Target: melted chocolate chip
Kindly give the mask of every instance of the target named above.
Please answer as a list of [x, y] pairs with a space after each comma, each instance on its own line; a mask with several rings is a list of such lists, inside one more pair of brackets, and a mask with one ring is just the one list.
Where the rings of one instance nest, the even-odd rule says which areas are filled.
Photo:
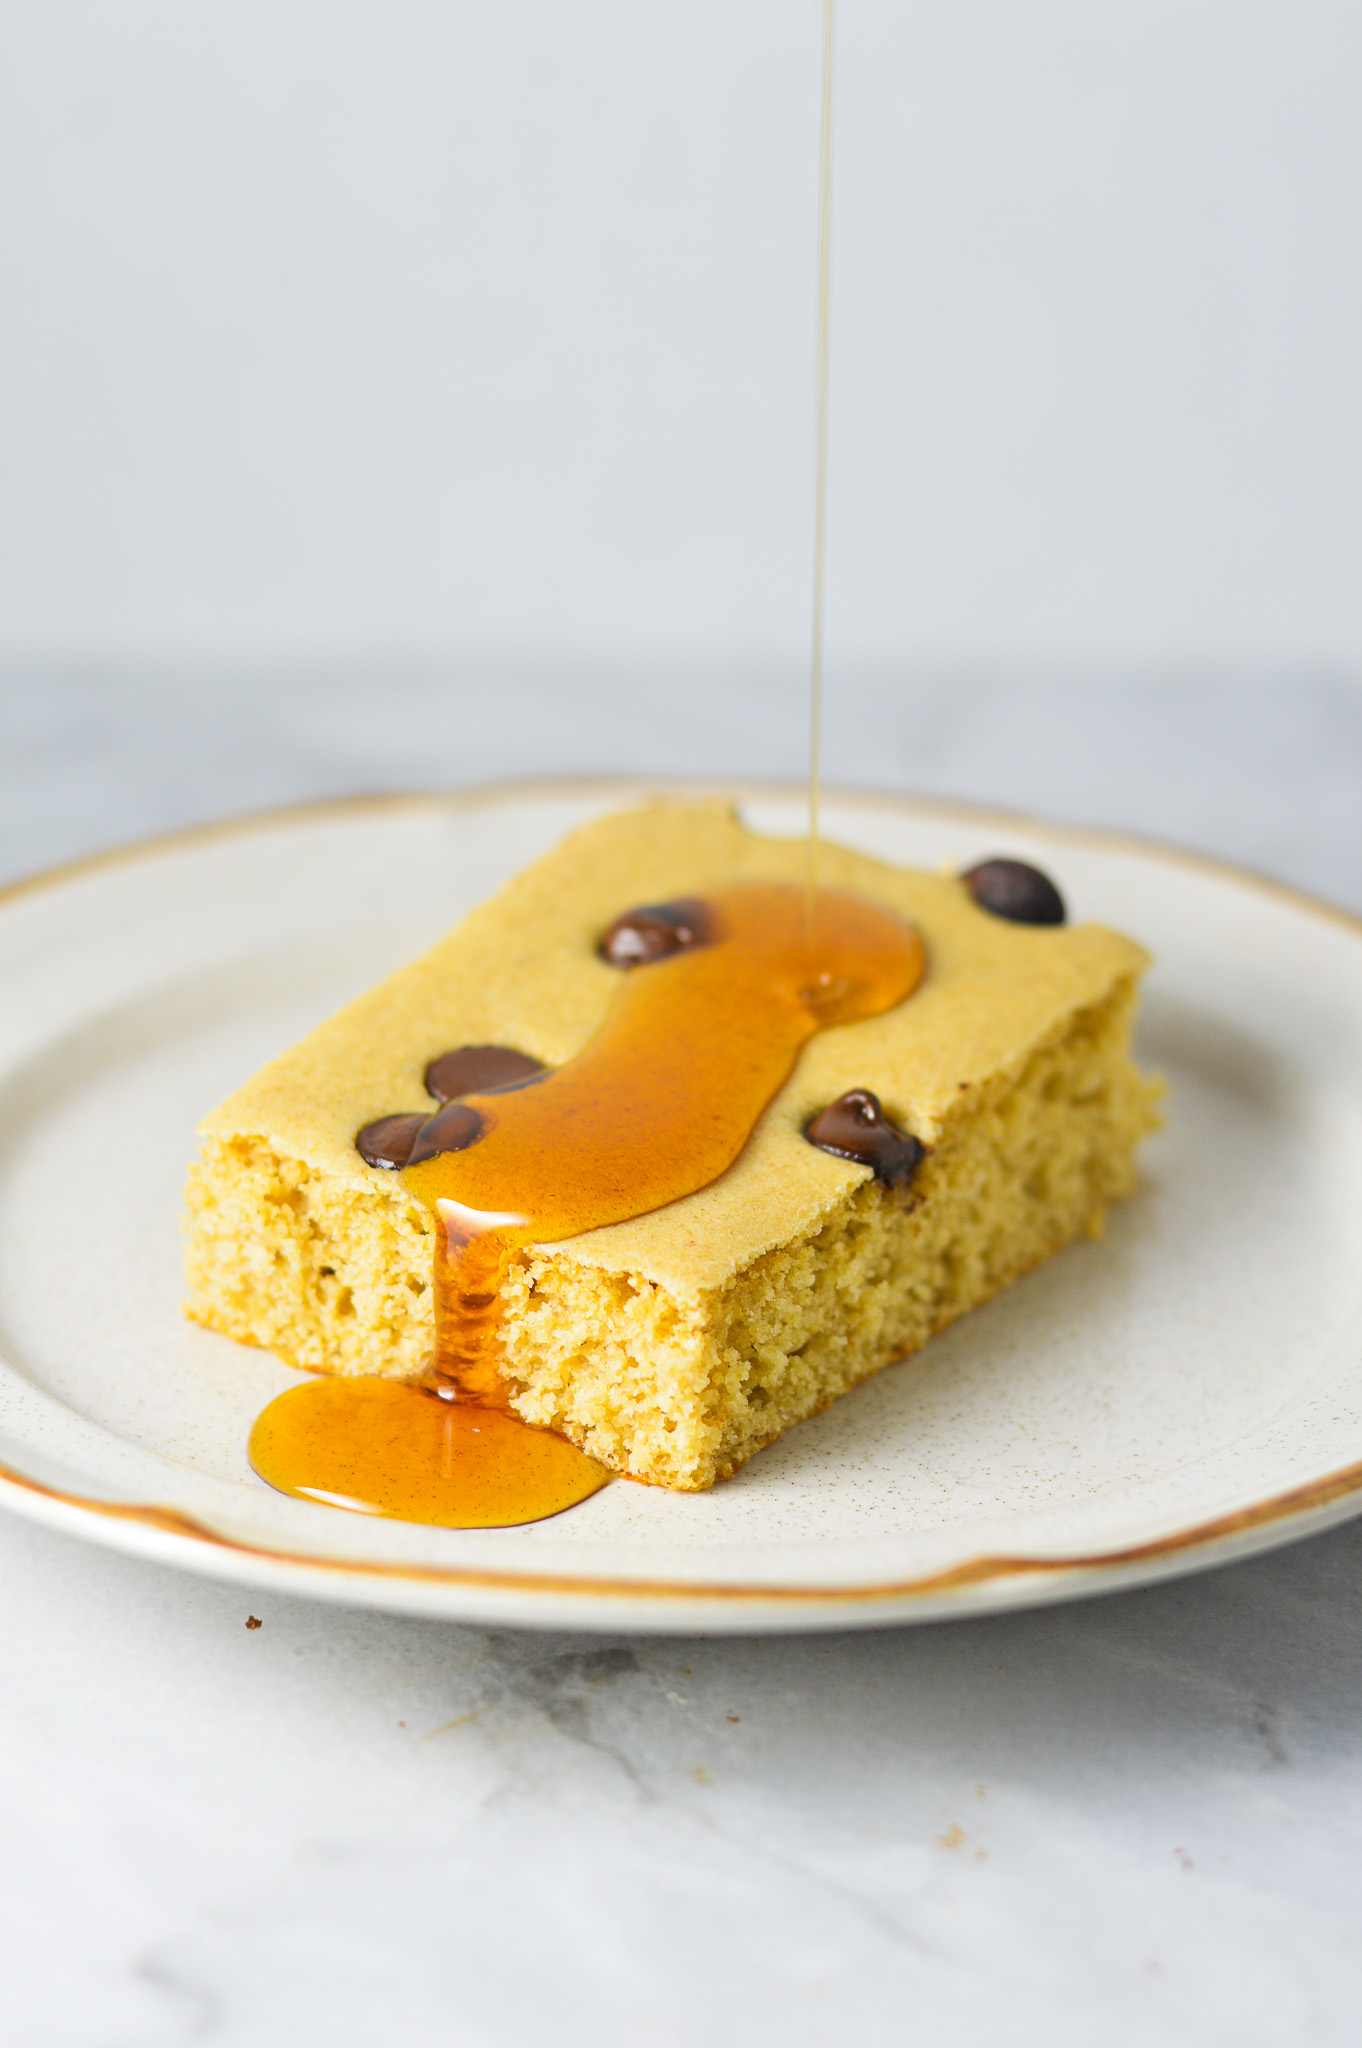
[[544, 1065], [525, 1054], [506, 1047], [491, 1045], [475, 1045], [451, 1050], [433, 1059], [426, 1068], [423, 1081], [427, 1092], [438, 1102], [443, 1103], [472, 1094], [488, 1093], [521, 1086], [545, 1073]]
[[355, 1139], [356, 1148], [369, 1166], [398, 1171], [407, 1164], [416, 1138], [426, 1118], [421, 1113], [388, 1115], [369, 1123], [359, 1131]]
[[447, 1103], [421, 1124], [405, 1163], [413, 1166], [424, 1160], [449, 1152], [459, 1151], [474, 1143], [482, 1133], [484, 1126], [483, 1118], [476, 1109], [462, 1102], [455, 1101]]
[[625, 969], [647, 964], [692, 946], [705, 943], [709, 933], [709, 919], [706, 907], [699, 899], [687, 898], [661, 904], [642, 906], [625, 913], [613, 923], [600, 942], [599, 953], [611, 964]]
[[496, 1092], [525, 1085], [548, 1071], [539, 1062], [507, 1047], [474, 1046], [455, 1049], [432, 1060], [424, 1073], [426, 1089], [443, 1108], [430, 1117], [420, 1113], [388, 1115], [367, 1125], [356, 1135], [355, 1146], [368, 1165], [396, 1171], [442, 1152], [462, 1150], [480, 1135], [484, 1124], [475, 1111], [456, 1100], [467, 1094]]
[[907, 1185], [926, 1151], [916, 1138], [899, 1130], [885, 1115], [878, 1098], [868, 1089], [854, 1089], [843, 1094], [815, 1117], [806, 1127], [805, 1134], [810, 1143], [830, 1154], [872, 1167], [877, 1178], [892, 1188]]
[[962, 873], [961, 879], [979, 906], [993, 915], [1014, 921], [1037, 925], [1060, 925], [1066, 921], [1065, 904], [1057, 888], [1047, 875], [1029, 864], [1006, 858], [993, 858], [982, 862]]

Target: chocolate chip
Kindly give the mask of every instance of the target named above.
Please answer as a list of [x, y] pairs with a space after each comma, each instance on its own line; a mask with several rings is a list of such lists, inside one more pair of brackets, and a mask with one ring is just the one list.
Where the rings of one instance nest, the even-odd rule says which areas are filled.
[[1013, 921], [1036, 925], [1060, 925], [1066, 921], [1066, 908], [1058, 889], [1046, 874], [1027, 863], [1007, 858], [990, 858], [963, 872], [961, 879], [979, 906], [994, 915]]
[[397, 1170], [443, 1153], [465, 1149], [481, 1135], [484, 1122], [477, 1112], [457, 1099], [467, 1094], [496, 1092], [526, 1085], [548, 1071], [539, 1062], [512, 1049], [493, 1045], [458, 1048], [431, 1061], [424, 1077], [428, 1092], [444, 1106], [429, 1117], [419, 1113], [390, 1115], [366, 1125], [355, 1138], [356, 1148], [370, 1166]]
[[926, 1151], [916, 1138], [899, 1130], [885, 1115], [878, 1097], [867, 1089], [854, 1089], [843, 1094], [811, 1120], [805, 1131], [806, 1138], [820, 1150], [873, 1168], [877, 1178], [892, 1188], [907, 1185]]
[[704, 943], [709, 935], [709, 920], [706, 906], [699, 899], [687, 898], [661, 904], [642, 906], [625, 913], [614, 922], [600, 942], [599, 953], [611, 964], [624, 969], [647, 964], [692, 946]]
[[413, 1145], [425, 1119], [421, 1113], [388, 1115], [368, 1124], [359, 1131], [355, 1139], [356, 1148], [369, 1166], [398, 1171], [407, 1164]]
[[427, 1092], [438, 1102], [443, 1103], [469, 1095], [492, 1092], [523, 1085], [546, 1072], [542, 1063], [511, 1048], [493, 1045], [474, 1045], [451, 1050], [433, 1059], [425, 1068], [424, 1083]]
[[444, 1153], [459, 1151], [474, 1143], [484, 1130], [483, 1119], [476, 1109], [462, 1102], [455, 1101], [446, 1104], [422, 1122], [405, 1164], [414, 1165]]

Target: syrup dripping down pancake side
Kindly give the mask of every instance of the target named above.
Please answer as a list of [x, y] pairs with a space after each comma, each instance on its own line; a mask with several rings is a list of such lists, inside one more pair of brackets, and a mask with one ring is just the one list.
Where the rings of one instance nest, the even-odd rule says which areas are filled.
[[[379, 1514], [452, 1526], [500, 1526], [540, 1519], [593, 1493], [610, 1475], [563, 1439], [546, 1473], [545, 1437], [510, 1414], [499, 1367], [500, 1288], [509, 1263], [525, 1244], [554, 1242], [657, 1210], [713, 1182], [733, 1164], [810, 1037], [826, 1028], [881, 1014], [905, 999], [921, 980], [926, 957], [919, 935], [890, 909], [845, 891], [819, 890], [811, 942], [805, 892], [793, 883], [743, 882], [708, 891], [689, 943], [627, 970], [596, 1036], [575, 1059], [523, 1089], [467, 1097], [437, 1112], [415, 1143], [403, 1180], [436, 1216], [436, 1349], [425, 1385], [362, 1378], [313, 1382], [278, 1397], [252, 1431], [251, 1460], [262, 1477], [285, 1492]], [[453, 1406], [503, 1417], [495, 1429], [435, 1426], [441, 1410]], [[441, 1126], [458, 1136], [458, 1149], [432, 1151]]]

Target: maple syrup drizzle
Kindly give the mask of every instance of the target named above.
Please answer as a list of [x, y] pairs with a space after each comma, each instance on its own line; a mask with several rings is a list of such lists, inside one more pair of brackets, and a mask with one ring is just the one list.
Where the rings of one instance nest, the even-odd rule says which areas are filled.
[[379, 1378], [321, 1378], [279, 1396], [259, 1417], [250, 1437], [250, 1459], [261, 1476], [284, 1492], [395, 1519], [454, 1527], [509, 1526], [544, 1519], [592, 1495], [611, 1474], [561, 1437], [526, 1425], [511, 1412], [499, 1368], [500, 1286], [518, 1249], [643, 1215], [708, 1185], [733, 1163], [809, 1037], [829, 1026], [879, 1014], [911, 994], [924, 969], [922, 942], [899, 919], [860, 898], [818, 889], [828, 424], [834, 0], [824, 0], [819, 178], [816, 422], [806, 880], [802, 892], [782, 884], [734, 884], [705, 900], [716, 926], [697, 950], [650, 962], [623, 985], [600, 1032], [580, 1056], [512, 1101], [485, 1095], [464, 1096], [483, 1126], [471, 1142], [401, 1169], [410, 1187], [435, 1211], [435, 1352], [425, 1386]]
[[462, 1098], [483, 1125], [475, 1141], [404, 1168], [403, 1181], [437, 1217], [435, 1268], [436, 1350], [425, 1386], [374, 1378], [323, 1378], [293, 1389], [269, 1404], [251, 1434], [254, 1469], [279, 1490], [400, 1519], [463, 1527], [501, 1526], [542, 1519], [589, 1496], [610, 1477], [604, 1468], [559, 1437], [523, 1424], [510, 1411], [500, 1371], [500, 1288], [510, 1262], [525, 1245], [552, 1242], [649, 1213], [708, 1185], [732, 1165], [810, 1038], [822, 1029], [881, 1014], [910, 995], [924, 969], [919, 935], [889, 909], [844, 891], [818, 891], [815, 946], [807, 943], [805, 890], [790, 883], [735, 882], [707, 894], [705, 941], [624, 972], [602, 1027], [577, 1057], [525, 1088]]
[[830, 278], [832, 209], [834, 0], [824, 0], [822, 53], [818, 225], [817, 324], [814, 525], [813, 530], [806, 909], [806, 933], [811, 945], [813, 940], [820, 828], [822, 708], [823, 685], [830, 320]]

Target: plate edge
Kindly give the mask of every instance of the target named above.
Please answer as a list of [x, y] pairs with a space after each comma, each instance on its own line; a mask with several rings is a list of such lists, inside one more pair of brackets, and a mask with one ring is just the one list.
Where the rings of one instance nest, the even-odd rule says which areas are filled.
[[164, 1537], [296, 1572], [521, 1595], [693, 1604], [732, 1610], [745, 1606], [866, 1609], [875, 1602], [916, 1602], [928, 1605], [983, 1588], [1023, 1581], [1058, 1580], [1066, 1574], [1117, 1574], [1175, 1560], [1194, 1559], [1196, 1552], [1234, 1543], [1282, 1522], [1319, 1516], [1347, 1501], [1362, 1513], [1362, 1462], [1355, 1463], [1281, 1493], [1157, 1538], [1104, 1551], [1050, 1557], [1005, 1553], [983, 1554], [912, 1578], [846, 1586], [722, 1584], [504, 1570], [323, 1557], [246, 1542], [222, 1533], [178, 1508], [147, 1503], [108, 1501], [50, 1486], [0, 1462], [0, 1493], [17, 1492], [26, 1506], [40, 1501], [73, 1511], [78, 1521], [91, 1515], [148, 1528]]
[[[43, 869], [0, 886], [0, 911], [23, 898], [105, 871], [224, 840], [309, 822], [408, 810], [473, 810], [513, 801], [567, 797], [727, 796], [737, 801], [804, 795], [805, 782], [789, 779], [582, 775], [504, 780], [459, 788], [361, 793], [269, 807], [141, 838]], [[1155, 860], [1247, 888], [1362, 937], [1362, 916], [1266, 873], [1156, 836], [1102, 826], [1058, 823], [1002, 806], [866, 785], [827, 784], [822, 791], [822, 802], [860, 808], [897, 810], [985, 828], [1021, 830], [1053, 842]]]

